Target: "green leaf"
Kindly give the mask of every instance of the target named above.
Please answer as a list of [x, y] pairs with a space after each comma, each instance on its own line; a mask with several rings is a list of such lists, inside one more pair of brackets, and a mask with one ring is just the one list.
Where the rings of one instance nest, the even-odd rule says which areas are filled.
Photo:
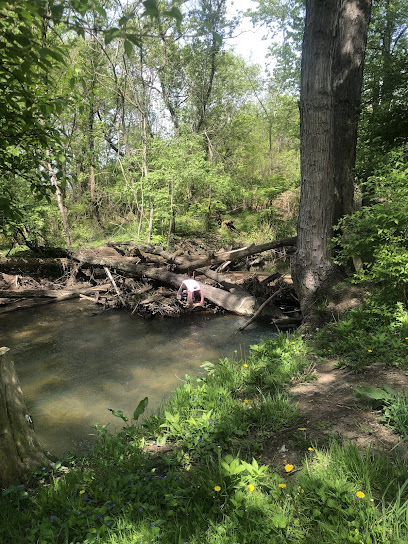
[[213, 32], [213, 38], [217, 45], [222, 45], [223, 41], [223, 40], [222, 36], [218, 33], [217, 32]]
[[276, 528], [286, 528], [288, 523], [288, 518], [283, 514], [277, 514], [273, 516], [272, 521]]
[[364, 396], [374, 400], [388, 400], [391, 396], [391, 395], [382, 389], [378, 388], [370, 387], [362, 387], [357, 386], [355, 389], [356, 393], [362, 396]]
[[129, 57], [132, 55], [133, 51], [133, 45], [130, 41], [126, 40], [124, 42], [124, 48], [127, 56]]
[[114, 416], [120, 418], [125, 422], [129, 421], [127, 420], [129, 419], [125, 416], [124, 415], [122, 410], [120, 410], [116, 411], [112, 409], [108, 409], [113, 415]]
[[139, 417], [143, 414], [148, 404], [148, 397], [146, 397], [140, 401], [137, 407], [134, 412], [133, 417], [134, 420], [137, 421]]
[[148, 16], [158, 18], [160, 14], [159, 11], [157, 0], [144, 0], [143, 4], [145, 8], [145, 13], [144, 11], [143, 16]]
[[125, 38], [136, 46], [140, 47], [141, 43], [141, 41], [139, 37], [134, 34], [128, 33], [126, 35], [125, 33]]
[[105, 33], [105, 44], [107, 45], [113, 41], [114, 39], [120, 35], [120, 29], [119, 29], [115, 27], [108, 29]]

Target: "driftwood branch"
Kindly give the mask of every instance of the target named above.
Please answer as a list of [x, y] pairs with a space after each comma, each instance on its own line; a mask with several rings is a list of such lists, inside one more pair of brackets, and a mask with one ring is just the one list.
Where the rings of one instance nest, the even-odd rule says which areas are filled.
[[230, 251], [219, 252], [204, 258], [193, 260], [189, 262], [184, 259], [184, 263], [180, 264], [176, 263], [177, 267], [180, 272], [192, 271], [199, 268], [220, 264], [226, 261], [232, 261], [246, 257], [255, 254], [270, 250], [284, 247], [293, 246], [296, 244], [296, 237], [293, 237], [284, 239], [278, 240], [258, 245], [254, 245]]
[[280, 288], [267, 299], [258, 309], [254, 314], [245, 324], [238, 328], [238, 331], [241, 331], [248, 327], [261, 313], [263, 309], [283, 291], [283, 288]]

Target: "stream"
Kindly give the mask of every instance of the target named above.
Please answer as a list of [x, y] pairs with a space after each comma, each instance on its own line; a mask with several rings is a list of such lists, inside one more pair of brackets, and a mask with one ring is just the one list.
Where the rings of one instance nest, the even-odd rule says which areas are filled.
[[117, 310], [101, 312], [94, 304], [84, 301], [67, 301], [0, 315], [0, 346], [9, 347], [23, 391], [28, 410], [34, 422], [36, 434], [46, 448], [58, 455], [66, 451], [83, 451], [89, 448], [95, 438], [93, 423], [110, 424], [111, 431], [120, 430], [122, 421], [111, 415], [108, 409], [123, 410], [126, 415], [131, 415], [140, 400], [148, 395], [149, 401], [147, 413], [153, 412], [170, 392], [181, 383], [185, 374], [198, 375], [204, 371], [199, 366], [205, 361], [215, 362], [220, 358], [236, 355], [243, 358], [248, 354], [250, 346], [274, 334], [272, 327], [254, 323], [241, 333], [234, 333], [249, 318], [232, 315], [210, 315], [199, 312], [178, 318], [160, 318], [145, 320], [128, 312]]

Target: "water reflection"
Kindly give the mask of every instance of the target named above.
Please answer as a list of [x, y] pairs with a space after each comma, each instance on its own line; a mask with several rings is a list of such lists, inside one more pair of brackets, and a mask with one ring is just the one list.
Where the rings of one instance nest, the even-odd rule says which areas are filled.
[[95, 306], [86, 302], [69, 301], [0, 316], [1, 345], [9, 347], [39, 439], [47, 448], [56, 453], [87, 448], [93, 439], [92, 423], [111, 423], [111, 429], [121, 428], [120, 421], [110, 415], [107, 408], [120, 409], [130, 414], [144, 395], [149, 397], [149, 411], [154, 410], [164, 397], [177, 386], [186, 374], [197, 374], [201, 363], [206, 360], [215, 361], [223, 357], [232, 355], [235, 350], [241, 353], [247, 352], [250, 345], [274, 333], [266, 327], [254, 326], [238, 334], [233, 333], [248, 319], [235, 316], [205, 316], [199, 313], [180, 319], [159, 319], [147, 321], [126, 312], [114, 311], [95, 314]]

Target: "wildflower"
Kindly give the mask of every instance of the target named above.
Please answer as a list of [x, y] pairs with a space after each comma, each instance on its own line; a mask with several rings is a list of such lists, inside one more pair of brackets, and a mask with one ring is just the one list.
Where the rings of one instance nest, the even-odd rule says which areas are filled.
[[248, 366], [247, 362], [246, 364], [245, 362], [243, 365], [244, 368], [247, 368]]
[[286, 484], [284, 483], [279, 483], [278, 486], [279, 487], [283, 489], [286, 488]]
[[277, 345], [277, 342], [273, 342], [273, 345]]
[[81, 495], [85, 493], [85, 490], [81, 490], [80, 489], [79, 494], [81, 494]]
[[101, 519], [102, 515], [101, 517], [101, 514], [98, 514], [96, 517], [96, 519]]
[[408, 340], [408, 337], [405, 337], [405, 340]]
[[249, 402], [249, 400], [245, 399], [244, 402], [246, 404], [250, 403]]
[[373, 351], [370, 349], [367, 350], [369, 354], [370, 353]]
[[143, 508], [141, 507], [139, 507], [139, 512], [143, 512]]
[[210, 419], [208, 423], [210, 424], [208, 425], [211, 425], [213, 424], [213, 421], [211, 420]]
[[284, 466], [286, 472], [291, 472], [293, 470], [294, 466], [290, 464], [286, 464], [285, 467]]
[[214, 491], [218, 492], [221, 491], [221, 487], [217, 485], [217, 486], [214, 487]]
[[314, 448], [310, 447], [309, 446], [308, 451], [313, 452], [314, 450]]
[[356, 494], [356, 496], [360, 499], [364, 498], [365, 497], [365, 493], [361, 492], [362, 491], [358, 491]]
[[52, 515], [51, 517], [50, 515], [50, 518], [53, 522], [56, 518], [56, 516]]
[[253, 484], [249, 484], [248, 486], [248, 490], [251, 492], [254, 491], [255, 488]]
[[78, 509], [77, 514], [78, 516], [82, 514], [82, 511], [79, 511]]
[[302, 427], [297, 429], [300, 431], [306, 431], [306, 428], [304, 427]]

